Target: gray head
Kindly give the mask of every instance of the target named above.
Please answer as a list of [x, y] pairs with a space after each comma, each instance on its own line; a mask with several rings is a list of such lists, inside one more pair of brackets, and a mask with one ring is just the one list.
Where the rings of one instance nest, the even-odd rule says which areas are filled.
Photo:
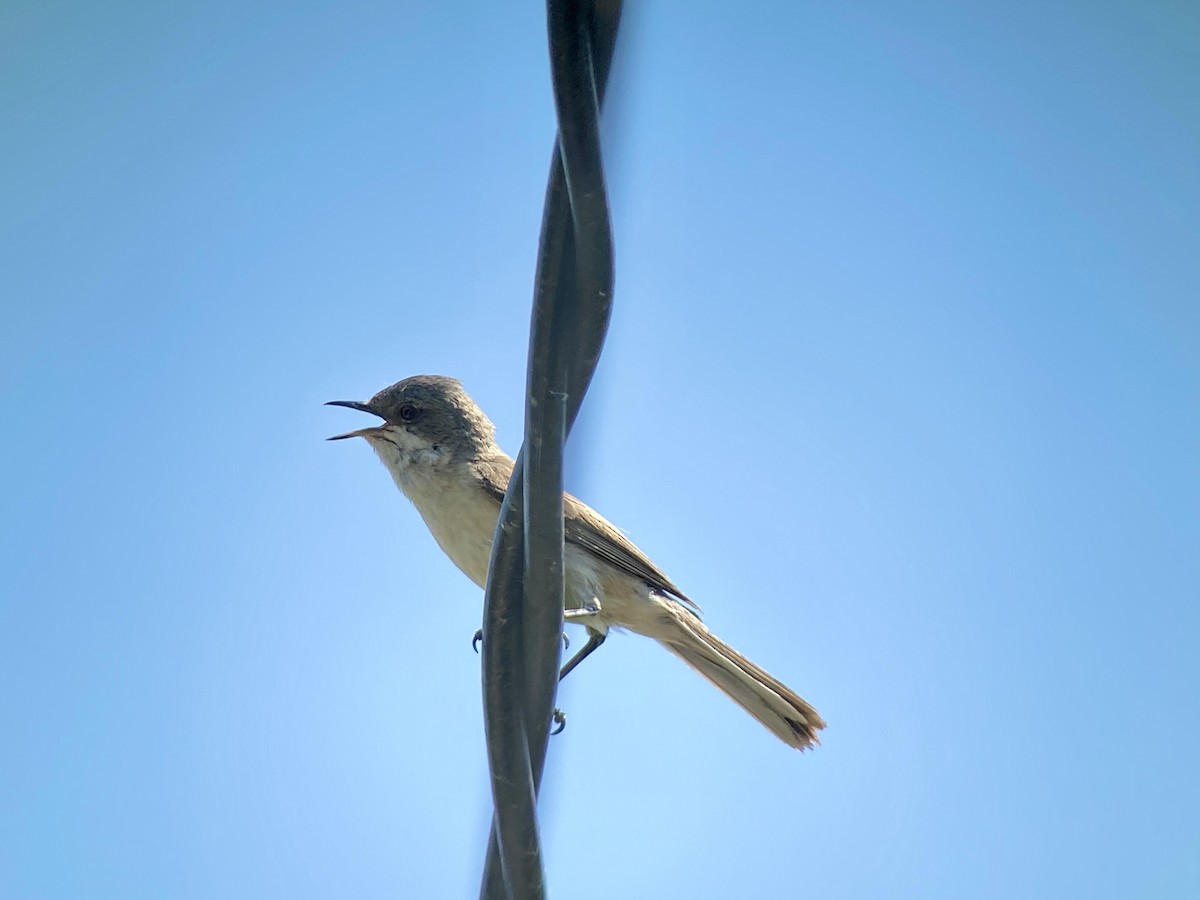
[[326, 405], [342, 406], [371, 413], [384, 420], [382, 424], [335, 436], [329, 440], [364, 437], [387, 463], [391, 457], [398, 462], [442, 463], [459, 460], [468, 460], [495, 449], [493, 424], [466, 392], [458, 380], [438, 375], [419, 375], [405, 379], [382, 390], [366, 401], [332, 401]]

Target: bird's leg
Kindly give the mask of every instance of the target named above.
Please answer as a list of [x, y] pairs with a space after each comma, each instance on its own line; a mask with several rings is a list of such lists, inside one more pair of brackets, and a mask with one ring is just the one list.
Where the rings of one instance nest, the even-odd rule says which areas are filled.
[[[588, 628], [588, 641], [562, 668], [559, 675], [559, 682], [582, 661], [604, 642], [607, 634]], [[598, 599], [594, 598], [593, 602], [580, 608], [564, 609], [564, 621], [585, 620], [596, 615], [601, 611]], [[551, 730], [550, 735], [556, 735], [562, 732], [566, 725], [566, 714], [556, 706], [552, 713], [552, 721], [555, 727]], [[564, 633], [564, 649], [570, 645]]]
[[562, 668], [559, 675], [560, 682], [576, 667], [605, 641], [606, 633], [589, 629], [587, 642]]
[[[585, 645], [562, 667], [559, 677], [560, 682], [589, 655], [604, 642], [607, 633], [587, 626], [588, 639]], [[594, 596], [590, 602], [580, 607], [569, 608], [564, 611], [564, 620], [585, 623], [589, 619], [601, 614], [600, 599]]]
[[[606, 633], [589, 629], [587, 642], [562, 668], [559, 674], [560, 681], [606, 640]], [[584, 620], [600, 613], [601, 609], [597, 600], [580, 608], [568, 609], [564, 611], [564, 620]], [[566, 715], [561, 709], [555, 708], [552, 712], [552, 722], [555, 727], [551, 731], [551, 735], [558, 735], [566, 727]], [[472, 646], [478, 653], [478, 646], [484, 637], [482, 627], [473, 635]], [[568, 636], [564, 633], [562, 637], [565, 649], [571, 645]]]
[[[589, 635], [586, 643], [562, 668], [559, 675], [559, 682], [581, 662], [604, 642], [607, 634], [589, 629]], [[560, 709], [554, 708], [552, 716], [552, 721], [556, 727], [551, 731], [551, 735], [558, 735], [566, 726], [566, 716]]]

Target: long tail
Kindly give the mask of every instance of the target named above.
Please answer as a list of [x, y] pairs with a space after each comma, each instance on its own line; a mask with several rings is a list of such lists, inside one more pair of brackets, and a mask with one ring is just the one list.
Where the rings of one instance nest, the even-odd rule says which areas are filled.
[[675, 617], [681, 628], [669, 637], [656, 636], [664, 646], [715, 685], [763, 725], [787, 744], [803, 751], [819, 743], [816, 733], [826, 725], [815, 708], [764, 670], [719, 639], [696, 617], [685, 613]]

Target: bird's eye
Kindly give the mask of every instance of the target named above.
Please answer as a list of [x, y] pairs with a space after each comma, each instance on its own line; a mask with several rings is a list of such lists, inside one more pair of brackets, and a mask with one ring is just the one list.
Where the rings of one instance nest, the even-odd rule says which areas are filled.
[[412, 404], [404, 404], [399, 409], [399, 418], [404, 422], [413, 422], [418, 416], [418, 408]]

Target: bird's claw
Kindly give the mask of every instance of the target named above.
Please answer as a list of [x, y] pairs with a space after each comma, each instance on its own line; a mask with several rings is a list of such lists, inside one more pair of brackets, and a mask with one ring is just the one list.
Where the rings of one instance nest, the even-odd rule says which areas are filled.
[[552, 721], [556, 727], [551, 730], [550, 735], [556, 735], [562, 732], [566, 725], [566, 715], [562, 710], [555, 708], [552, 713]]
[[[483, 629], [481, 628], [474, 633], [472, 640], [472, 647], [475, 652], [479, 654], [479, 645], [483, 638]], [[562, 635], [563, 646], [564, 650], [569, 649], [570, 645], [570, 641], [568, 635], [564, 632]]]

